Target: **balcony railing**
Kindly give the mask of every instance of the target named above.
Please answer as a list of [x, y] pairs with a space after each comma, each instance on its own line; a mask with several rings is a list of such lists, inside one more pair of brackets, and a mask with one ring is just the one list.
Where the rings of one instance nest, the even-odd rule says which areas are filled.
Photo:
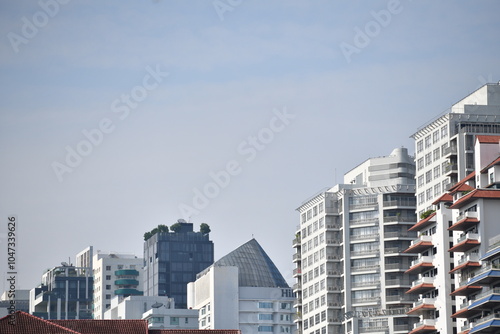
[[356, 298], [354, 298], [352, 300], [352, 304], [370, 303], [379, 303], [381, 299], [380, 298], [379, 296], [375, 297], [376, 296], [372, 297]]
[[434, 258], [433, 256], [419, 256], [419, 257], [411, 262], [411, 266], [409, 267], [412, 267], [422, 263], [432, 263]]
[[476, 218], [478, 217], [478, 213], [474, 211], [468, 211], [463, 213], [456, 218], [455, 222], [457, 222], [465, 218]]
[[414, 199], [407, 199], [403, 200], [401, 199], [397, 199], [399, 200], [384, 201], [383, 204], [384, 207], [393, 206], [399, 206], [412, 207], [416, 206], [416, 200]]
[[474, 254], [469, 254], [465, 256], [463, 256], [459, 259], [458, 264], [459, 265], [461, 265], [465, 263], [470, 261], [471, 262], [479, 262], [479, 255], [476, 253], [472, 253]]
[[446, 156], [450, 154], [457, 154], [457, 147], [455, 146], [450, 146], [446, 148], [445, 149], [443, 155]]
[[421, 235], [420, 237], [416, 239], [411, 242], [410, 247], [411, 247], [421, 242], [432, 242], [432, 236], [426, 235]]
[[412, 282], [412, 287], [419, 286], [417, 285], [424, 284], [433, 284], [435, 280], [435, 277], [423, 277], [419, 279]]
[[372, 249], [370, 250], [365, 250], [355, 251], [351, 251], [350, 255], [353, 256], [358, 256], [371, 255], [375, 255], [379, 253], [379, 249]]
[[479, 234], [477, 233], [468, 232], [468, 233], [462, 235], [457, 239], [456, 244], [458, 244], [461, 242], [465, 240], [479, 240]]
[[385, 238], [395, 238], [399, 237], [412, 238], [416, 238], [417, 236], [417, 232], [411, 231], [396, 231], [394, 232], [385, 232], [384, 235]]
[[459, 167], [455, 164], [450, 164], [445, 166], [445, 174], [448, 173], [453, 172], [457, 172], [458, 168]]
[[406, 278], [400, 278], [396, 279], [389, 279], [385, 281], [385, 285], [387, 286], [400, 285], [408, 285], [408, 286], [412, 284], [412, 283], [413, 282]]
[[294, 253], [293, 256], [293, 261], [296, 261], [301, 260], [301, 253]]
[[380, 281], [369, 281], [365, 282], [352, 282], [351, 286], [353, 287], [351, 288], [365, 287], [369, 286], [378, 287], [380, 286]]
[[422, 321], [418, 322], [414, 324], [413, 329], [415, 329], [422, 326], [435, 326], [436, 324], [436, 320], [434, 319], [425, 319]]
[[354, 235], [350, 235], [350, 240], [354, 241], [355, 240], [375, 239], [378, 240], [379, 238], [379, 234], [377, 233], [372, 233], [372, 234]]
[[389, 295], [391, 296], [386, 296], [386, 302], [403, 301], [415, 301], [416, 298], [409, 295]]
[[373, 224], [378, 224], [379, 220], [378, 218], [372, 218], [368, 219], [364, 219], [350, 220], [349, 222], [350, 226], [358, 225]]
[[379, 271], [380, 271], [380, 265], [371, 265], [367, 266], [359, 266], [351, 267], [351, 272], [369, 271], [374, 271], [372, 270]]
[[467, 329], [472, 328], [478, 325], [489, 321], [495, 319], [500, 319], [500, 313], [495, 313], [478, 319], [474, 322], [469, 324]]
[[415, 308], [421, 305], [434, 305], [435, 301], [436, 303], [436, 298], [422, 298], [413, 304], [413, 308]]

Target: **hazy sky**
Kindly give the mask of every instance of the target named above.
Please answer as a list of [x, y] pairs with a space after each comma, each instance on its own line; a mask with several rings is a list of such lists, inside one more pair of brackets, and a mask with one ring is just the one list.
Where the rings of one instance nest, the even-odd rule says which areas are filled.
[[299, 221], [296, 209], [304, 200], [324, 188], [341, 182], [343, 174], [368, 158], [390, 154], [394, 147], [406, 146], [414, 153], [411, 135], [423, 124], [445, 111], [451, 105], [486, 82], [500, 81], [500, 1], [300, 1], [238, 0], [194, 1], [176, 0], [111, 1], [44, 0], [0, 2], [0, 121], [1, 183], [0, 212], [2, 240], [0, 271], [6, 272], [5, 235], [8, 215], [18, 214], [18, 243], [19, 287], [29, 289], [39, 283], [43, 271], [71, 258], [89, 244], [100, 250], [142, 254], [144, 233], [159, 224], [173, 225], [178, 218], [211, 225], [216, 260], [255, 236], [288, 281], [292, 283], [292, 240]]

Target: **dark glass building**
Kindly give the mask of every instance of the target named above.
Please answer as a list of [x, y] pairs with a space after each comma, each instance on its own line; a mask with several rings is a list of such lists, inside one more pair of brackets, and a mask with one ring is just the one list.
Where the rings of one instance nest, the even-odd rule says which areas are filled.
[[209, 235], [193, 231], [193, 223], [179, 222], [181, 228], [176, 232], [164, 232], [156, 233], [144, 242], [144, 285], [143, 287], [145, 296], [167, 296], [174, 299], [176, 308], [187, 308], [187, 284], [196, 280], [196, 275], [214, 263], [214, 247], [213, 242], [209, 240]]

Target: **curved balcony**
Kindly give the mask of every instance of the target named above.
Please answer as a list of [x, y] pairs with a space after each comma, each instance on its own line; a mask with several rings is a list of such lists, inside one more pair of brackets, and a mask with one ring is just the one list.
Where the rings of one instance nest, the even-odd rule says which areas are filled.
[[133, 269], [119, 269], [121, 270], [116, 270], [115, 273], [116, 276], [139, 276], [139, 272], [137, 270]]
[[122, 288], [124, 289], [118, 289], [114, 291], [115, 295], [143, 295], [143, 292], [136, 289], [126, 288]]
[[136, 286], [139, 285], [139, 281], [134, 279], [119, 279], [115, 280], [115, 285], [132, 285]]

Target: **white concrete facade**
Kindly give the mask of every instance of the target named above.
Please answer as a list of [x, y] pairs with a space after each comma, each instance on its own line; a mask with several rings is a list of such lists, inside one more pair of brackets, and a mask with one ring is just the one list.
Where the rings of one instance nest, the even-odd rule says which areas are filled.
[[111, 307], [111, 300], [117, 295], [124, 297], [131, 295], [142, 295], [143, 273], [143, 259], [131, 254], [107, 253], [98, 252], [93, 257], [94, 293], [93, 306], [94, 304], [93, 319], [103, 319], [105, 311]]
[[298, 311], [297, 325], [299, 332], [307, 334], [374, 333], [407, 333], [417, 319], [405, 314], [414, 297], [405, 293], [411, 282], [411, 275], [404, 272], [410, 267], [412, 255], [403, 253], [415, 235], [407, 230], [416, 222], [415, 209], [414, 162], [405, 149], [401, 148], [393, 151], [389, 156], [369, 159], [344, 175], [344, 183], [322, 192], [305, 202], [297, 209], [300, 214], [300, 223], [293, 244], [297, 251], [294, 255], [296, 283], [293, 290], [297, 293], [296, 307]]
[[290, 288], [263, 287], [241, 287], [238, 283], [238, 267], [232, 266], [212, 266], [202, 273], [196, 281], [188, 284], [188, 306], [199, 311], [199, 329], [240, 329], [243, 334], [272, 333], [277, 334], [294, 332], [293, 319], [295, 312], [292, 306], [294, 298]]
[[433, 208], [432, 202], [457, 182], [474, 170], [474, 144], [475, 136], [479, 134], [485, 135], [500, 134], [500, 84], [486, 84], [453, 105], [450, 112], [423, 126], [412, 136], [415, 141], [416, 180], [417, 212], [418, 216], [424, 212]]

